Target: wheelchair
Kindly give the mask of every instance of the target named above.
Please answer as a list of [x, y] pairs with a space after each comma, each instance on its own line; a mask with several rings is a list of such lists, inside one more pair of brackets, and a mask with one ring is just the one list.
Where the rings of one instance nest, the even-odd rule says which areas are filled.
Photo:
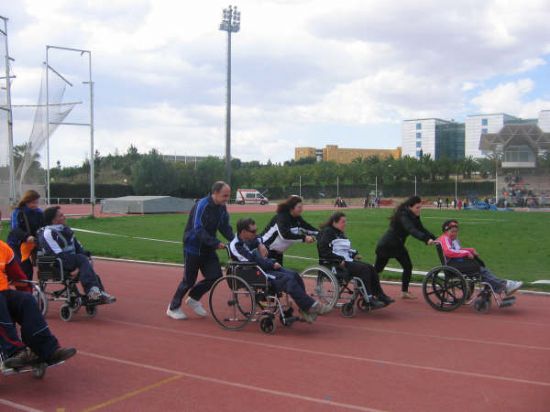
[[305, 269], [301, 274], [305, 281], [307, 289], [308, 283], [307, 279], [314, 279], [312, 290], [309, 294], [331, 308], [339, 307], [341, 312], [342, 316], [350, 318], [355, 316], [358, 309], [364, 312], [368, 312], [374, 309], [372, 305], [372, 300], [362, 279], [358, 277], [351, 277], [346, 270], [338, 266], [337, 262], [326, 260], [319, 260], [319, 266], [313, 266]]
[[96, 317], [98, 311], [97, 306], [104, 303], [89, 301], [86, 294], [81, 293], [78, 287], [79, 279], [78, 273], [73, 274], [64, 267], [61, 259], [55, 256], [47, 255], [39, 252], [37, 256], [38, 278], [39, 288], [45, 296], [45, 308], [43, 314], [45, 317], [48, 307], [47, 301], [59, 301], [63, 302], [59, 310], [59, 315], [62, 320], [68, 322], [73, 318], [73, 315], [79, 311], [81, 307], [85, 308], [86, 315], [90, 318]]
[[233, 261], [230, 257], [226, 265], [226, 273], [213, 284], [209, 296], [209, 307], [211, 315], [217, 324], [228, 330], [238, 330], [244, 328], [249, 322], [258, 322], [262, 332], [269, 334], [275, 333], [277, 317], [283, 326], [290, 327], [294, 322], [302, 320], [299, 316], [294, 316], [294, 310], [287, 294], [277, 293], [269, 283], [267, 274], [254, 262], [243, 262]]
[[515, 302], [515, 296], [511, 296], [503, 297], [496, 293], [490, 284], [482, 281], [480, 273], [462, 273], [454, 267], [448, 265], [447, 261], [440, 243], [436, 242], [435, 245], [441, 265], [430, 270], [423, 281], [423, 295], [426, 302], [437, 311], [451, 312], [463, 305], [472, 305], [475, 311], [481, 313], [487, 313], [490, 309], [493, 298], [498, 308], [511, 307]]

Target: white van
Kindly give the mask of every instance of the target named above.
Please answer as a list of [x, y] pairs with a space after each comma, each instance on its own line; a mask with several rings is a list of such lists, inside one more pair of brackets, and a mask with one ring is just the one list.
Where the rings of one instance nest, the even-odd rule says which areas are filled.
[[236, 192], [236, 196], [235, 201], [238, 204], [256, 204], [265, 205], [269, 203], [269, 199], [257, 190], [255, 189], [242, 189], [238, 188]]

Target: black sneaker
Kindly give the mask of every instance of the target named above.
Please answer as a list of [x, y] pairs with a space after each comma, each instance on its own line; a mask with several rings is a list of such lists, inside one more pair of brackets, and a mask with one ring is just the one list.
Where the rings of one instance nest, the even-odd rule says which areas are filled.
[[59, 363], [64, 361], [70, 358], [75, 355], [77, 351], [76, 350], [75, 348], [61, 348], [61, 347], [55, 350], [55, 351], [50, 357], [47, 361], [48, 365], [51, 365]]
[[387, 295], [383, 294], [378, 296], [378, 300], [385, 304], [385, 306], [387, 306], [395, 302], [396, 301]]
[[9, 369], [20, 369], [26, 366], [28, 366], [38, 361], [38, 357], [29, 349], [25, 348], [17, 352], [4, 361], [3, 364], [4, 368]]
[[375, 299], [376, 298], [371, 298], [369, 302], [370, 306], [374, 309], [379, 309], [387, 306], [388, 305], [384, 302], [379, 299], [381, 298]]

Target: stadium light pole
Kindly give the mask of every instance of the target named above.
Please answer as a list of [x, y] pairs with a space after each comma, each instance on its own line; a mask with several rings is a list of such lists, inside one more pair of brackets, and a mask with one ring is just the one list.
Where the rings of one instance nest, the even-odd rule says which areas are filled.
[[0, 32], [4, 35], [5, 43], [5, 65], [6, 97], [6, 107], [1, 108], [6, 111], [7, 115], [8, 137], [9, 165], [9, 198], [10, 206], [14, 205], [16, 200], [15, 173], [14, 145], [13, 142], [13, 119], [11, 99], [11, 83], [10, 62], [12, 60], [9, 55], [8, 40], [8, 30], [7, 26], [8, 18], [0, 16], [4, 23], [4, 28]]
[[229, 6], [228, 8], [223, 10], [222, 22], [220, 23], [219, 30], [227, 32], [227, 75], [226, 98], [226, 148], [225, 152], [226, 172], [226, 181], [230, 186], [231, 182], [231, 33], [237, 33], [240, 29], [240, 17], [241, 13], [237, 9], [237, 7]]

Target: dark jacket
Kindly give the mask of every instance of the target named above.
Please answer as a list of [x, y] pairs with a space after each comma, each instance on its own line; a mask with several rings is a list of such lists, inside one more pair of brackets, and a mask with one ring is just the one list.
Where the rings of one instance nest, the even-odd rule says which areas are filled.
[[257, 238], [250, 242], [246, 242], [237, 236], [231, 241], [229, 249], [232, 259], [242, 262], [256, 262], [266, 273], [274, 270], [273, 266], [275, 262], [272, 259], [264, 258], [257, 250], [261, 240]]
[[185, 252], [195, 255], [207, 254], [213, 252], [221, 242], [215, 237], [218, 230], [230, 242], [234, 237], [232, 229], [229, 223], [229, 215], [225, 205], [216, 205], [210, 195], [199, 200], [193, 207], [190, 213], [184, 233], [183, 240]]
[[63, 258], [68, 255], [81, 254], [88, 256], [90, 256], [90, 252], [86, 251], [76, 238], [72, 229], [65, 225], [58, 224], [47, 226], [38, 231], [38, 241], [39, 247], [46, 255], [54, 255]]
[[327, 226], [320, 231], [317, 240], [317, 249], [318, 247], [319, 260], [322, 264], [327, 263], [334, 263], [339, 264], [343, 261], [352, 261], [354, 257], [359, 253], [355, 250], [351, 248], [351, 244], [345, 234], [332, 226]]
[[304, 242], [307, 235], [317, 235], [318, 230], [306, 221], [300, 216], [294, 217], [288, 212], [280, 212], [275, 215], [268, 224], [261, 235], [262, 241], [269, 250], [273, 250], [282, 253], [294, 243]]
[[[43, 210], [39, 209], [31, 209], [25, 206], [24, 207], [15, 209], [12, 214], [11, 219], [11, 230], [8, 235], [7, 242], [14, 250], [19, 250], [21, 243], [25, 242], [28, 237], [32, 236], [36, 237], [37, 232], [44, 224]], [[24, 221], [26, 216], [28, 224]]]
[[419, 217], [413, 214], [410, 210], [406, 209], [398, 212], [396, 218], [391, 221], [389, 229], [386, 232], [378, 242], [376, 252], [378, 254], [389, 256], [398, 254], [405, 249], [405, 242], [408, 236], [410, 235], [423, 242], [427, 243], [431, 239], [433, 240], [437, 238], [423, 226]]

